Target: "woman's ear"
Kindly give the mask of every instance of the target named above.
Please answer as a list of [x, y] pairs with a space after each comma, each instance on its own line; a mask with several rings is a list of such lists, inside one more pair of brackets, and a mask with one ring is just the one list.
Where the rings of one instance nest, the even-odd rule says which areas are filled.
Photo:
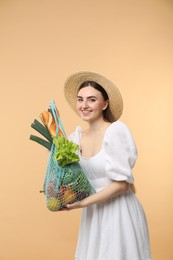
[[107, 100], [106, 99], [105, 104], [102, 110], [106, 110], [107, 106], [108, 108], [109, 100]]

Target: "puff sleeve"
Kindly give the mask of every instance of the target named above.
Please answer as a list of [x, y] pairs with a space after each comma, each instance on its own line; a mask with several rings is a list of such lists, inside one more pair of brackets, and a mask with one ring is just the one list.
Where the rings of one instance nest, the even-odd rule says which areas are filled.
[[[79, 126], [77, 126], [75, 130], [76, 131], [74, 131], [68, 136], [68, 140], [73, 142], [78, 145], [80, 145], [80, 139], [82, 132], [82, 128]], [[79, 151], [75, 152], [78, 154], [79, 154]]]
[[104, 145], [106, 164], [106, 173], [108, 178], [113, 180], [120, 181], [126, 181], [129, 183], [133, 183], [134, 180], [132, 174], [132, 168], [134, 167], [137, 157], [137, 151], [135, 143], [130, 131], [126, 125], [120, 121], [115, 121], [117, 122], [112, 123], [110, 127], [109, 126], [106, 132], [104, 141]]

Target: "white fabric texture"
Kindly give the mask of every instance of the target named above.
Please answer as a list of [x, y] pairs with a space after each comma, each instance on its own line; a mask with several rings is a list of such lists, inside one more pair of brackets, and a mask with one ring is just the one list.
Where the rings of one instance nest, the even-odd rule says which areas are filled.
[[[83, 208], [77, 246], [76, 250], [75, 260], [151, 260], [149, 237], [146, 217], [143, 209], [135, 194], [129, 189], [128, 191], [108, 201]], [[110, 184], [113, 180], [118, 181], [126, 180], [129, 183], [133, 183], [132, 168], [134, 167], [137, 156], [137, 151], [135, 143], [128, 127], [120, 121], [117, 121], [113, 123], [106, 129], [104, 137], [101, 151], [93, 157], [87, 158], [80, 156], [80, 164], [94, 189], [98, 192]], [[70, 135], [69, 139], [79, 145], [82, 131], [81, 127], [77, 127], [75, 131]]]

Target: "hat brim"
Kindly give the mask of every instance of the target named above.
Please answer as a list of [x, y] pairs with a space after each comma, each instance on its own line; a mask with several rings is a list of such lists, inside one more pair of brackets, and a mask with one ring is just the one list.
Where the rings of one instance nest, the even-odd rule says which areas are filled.
[[121, 94], [119, 90], [115, 85], [115, 84], [105, 77], [99, 74], [94, 72], [85, 71], [81, 71], [73, 74], [69, 76], [65, 82], [64, 87], [64, 94], [67, 101], [72, 109], [77, 113], [78, 113], [76, 105], [78, 91], [81, 84], [87, 81], [93, 81], [97, 83], [103, 87], [107, 93], [109, 98], [109, 107], [112, 114], [115, 118], [116, 120], [119, 119], [123, 111], [123, 100]]

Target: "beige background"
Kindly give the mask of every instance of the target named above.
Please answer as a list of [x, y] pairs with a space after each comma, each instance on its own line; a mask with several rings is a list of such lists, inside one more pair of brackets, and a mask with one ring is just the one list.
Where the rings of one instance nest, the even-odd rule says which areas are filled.
[[173, 214], [172, 192], [173, 180], [173, 169], [172, 158], [173, 140], [172, 136], [173, 128], [172, 118], [173, 76], [173, 4], [171, 0], [78, 0], [0, 0], [0, 80], [1, 132], [0, 145], [1, 149], [0, 192], [0, 260], [45, 260], [49, 259], [66, 260], [73, 260], [81, 211], [80, 210], [62, 213], [52, 213], [46, 209], [44, 195], [39, 193], [43, 183], [48, 155], [45, 149], [29, 140], [29, 135], [36, 132], [29, 127], [31, 123], [48, 105], [50, 99], [54, 99], [61, 113], [61, 117], [68, 134], [73, 130], [77, 124], [83, 124], [70, 109], [63, 97], [63, 83], [68, 75], [79, 70], [92, 70], [103, 74], [116, 83], [120, 89], [124, 98], [125, 107], [122, 119], [130, 128], [136, 141], [139, 152], [139, 158], [134, 171], [137, 195], [144, 207], [147, 215], [150, 232], [153, 260], [173, 260], [173, 226], [172, 222]]

